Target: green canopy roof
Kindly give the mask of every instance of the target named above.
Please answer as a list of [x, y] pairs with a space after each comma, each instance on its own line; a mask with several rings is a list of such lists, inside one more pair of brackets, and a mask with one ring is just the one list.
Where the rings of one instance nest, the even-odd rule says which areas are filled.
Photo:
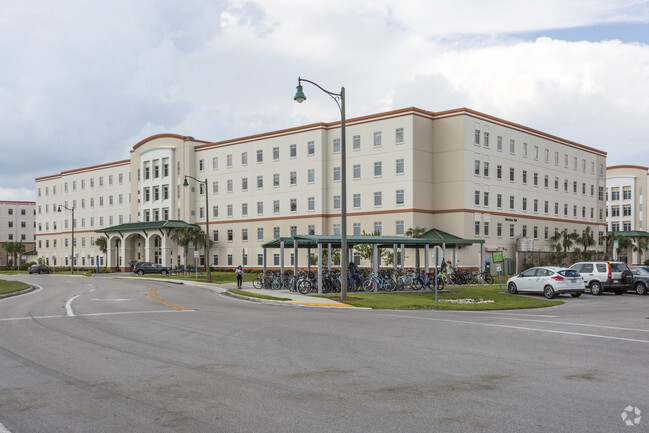
[[190, 224], [180, 220], [160, 220], [158, 221], [139, 222], [131, 223], [127, 223], [96, 230], [99, 233], [117, 233], [137, 231], [143, 231], [160, 229], [158, 230], [166, 229], [170, 230], [181, 229], [192, 226], [199, 227], [194, 224]]
[[645, 237], [649, 237], [649, 232], [643, 231], [639, 231], [635, 230], [637, 231], [619, 231], [611, 232], [616, 235], [621, 236], [635, 238]]
[[[445, 242], [448, 247], [452, 247], [456, 245], [469, 245], [475, 243], [484, 243], [484, 240], [468, 240], [434, 229], [432, 229], [422, 236], [422, 238], [413, 238], [401, 236], [348, 236], [347, 241], [349, 246], [364, 244], [377, 244], [383, 248], [391, 248], [395, 245], [399, 245], [403, 244], [408, 247], [417, 248], [421, 248], [427, 245], [441, 245]], [[298, 248], [315, 248], [319, 244], [330, 244], [335, 248], [340, 248], [341, 241], [340, 236], [324, 235], [297, 235], [294, 237], [283, 237], [267, 242], [262, 245], [263, 248], [279, 248], [282, 241], [288, 249], [292, 247], [296, 239], [298, 243]]]

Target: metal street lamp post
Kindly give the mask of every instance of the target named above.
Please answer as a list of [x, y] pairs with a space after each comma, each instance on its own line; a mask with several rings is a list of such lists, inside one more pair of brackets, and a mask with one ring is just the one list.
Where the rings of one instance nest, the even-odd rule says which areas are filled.
[[206, 178], [204, 181], [199, 180], [194, 177], [189, 175], [184, 175], [184, 181], [183, 186], [188, 188], [189, 184], [186, 178], [190, 178], [192, 179], [200, 184], [204, 185], [205, 201], [206, 204], [205, 209], [206, 226], [205, 233], [205, 263], [207, 275], [207, 282], [211, 282], [211, 273], [209, 261], [209, 241], [210, 243], [209, 234], [209, 215], [208, 192], [208, 182]]
[[348, 278], [348, 254], [349, 252], [347, 242], [347, 215], [346, 184], [346, 126], [345, 103], [345, 87], [341, 88], [340, 93], [329, 92], [316, 83], [312, 81], [298, 77], [298, 84], [296, 93], [294, 100], [301, 104], [306, 99], [301, 82], [306, 82], [314, 85], [327, 94], [336, 102], [341, 114], [341, 300], [347, 300]]
[[71, 261], [71, 274], [75, 273], [74, 272], [74, 248], [75, 244], [74, 233], [75, 220], [74, 215], [75, 207], [69, 208], [65, 205], [60, 205], [58, 206], [58, 210], [59, 214], [62, 210], [62, 207], [72, 213], [71, 236], [72, 237], [71, 242], [72, 242], [71, 247], [71, 252], [72, 256]]

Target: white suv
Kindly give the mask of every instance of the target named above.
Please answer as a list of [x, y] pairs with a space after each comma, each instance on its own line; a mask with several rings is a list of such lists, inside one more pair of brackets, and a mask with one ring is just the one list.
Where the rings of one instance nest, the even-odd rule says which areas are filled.
[[625, 291], [633, 288], [633, 274], [625, 263], [621, 262], [615, 262], [604, 261], [600, 262], [581, 262], [573, 264], [570, 268], [580, 273], [584, 280], [586, 287], [590, 288], [592, 295], [600, 295], [605, 291], [612, 291], [618, 295], [622, 295]]

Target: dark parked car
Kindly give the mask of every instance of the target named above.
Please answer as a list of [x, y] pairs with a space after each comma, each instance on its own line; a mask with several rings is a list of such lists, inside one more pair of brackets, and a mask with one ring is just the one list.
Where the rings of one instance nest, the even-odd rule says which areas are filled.
[[52, 273], [52, 270], [47, 265], [39, 264], [33, 264], [35, 265], [31, 265], [28, 269], [28, 273], [31, 274], [35, 273], [42, 274], [48, 274]]
[[133, 272], [139, 275], [148, 274], [159, 274], [166, 275], [170, 273], [171, 268], [154, 263], [146, 262], [142, 262], [135, 265]]
[[636, 293], [640, 295], [644, 295], [648, 294], [649, 289], [649, 266], [631, 266], [630, 269], [634, 276], [633, 281], [633, 288]]

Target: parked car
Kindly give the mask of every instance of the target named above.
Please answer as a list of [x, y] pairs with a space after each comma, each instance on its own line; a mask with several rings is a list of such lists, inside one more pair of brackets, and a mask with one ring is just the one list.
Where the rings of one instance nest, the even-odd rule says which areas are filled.
[[633, 275], [627, 265], [623, 262], [601, 261], [596, 262], [581, 262], [573, 264], [570, 268], [580, 273], [584, 280], [586, 285], [590, 290], [593, 295], [600, 295], [605, 291], [612, 291], [618, 295], [622, 295], [624, 292], [633, 288]]
[[139, 275], [148, 274], [159, 274], [166, 275], [170, 273], [171, 269], [170, 267], [163, 266], [155, 263], [147, 262], [140, 262], [135, 265], [133, 272]]
[[28, 269], [28, 273], [31, 274], [35, 273], [42, 274], [48, 274], [52, 273], [52, 270], [47, 265], [41, 264], [33, 264], [35, 265], [31, 265]]
[[569, 293], [574, 297], [579, 297], [585, 290], [585, 284], [583, 279], [579, 273], [573, 270], [560, 267], [546, 266], [548, 267], [537, 267], [526, 270], [515, 276], [507, 280], [507, 289], [509, 293], [515, 294], [521, 292], [532, 292], [543, 293], [546, 298], [551, 299], [560, 294]]
[[644, 295], [648, 294], [649, 289], [649, 266], [631, 266], [630, 269], [634, 276], [633, 281], [633, 288], [635, 292], [639, 295]]

